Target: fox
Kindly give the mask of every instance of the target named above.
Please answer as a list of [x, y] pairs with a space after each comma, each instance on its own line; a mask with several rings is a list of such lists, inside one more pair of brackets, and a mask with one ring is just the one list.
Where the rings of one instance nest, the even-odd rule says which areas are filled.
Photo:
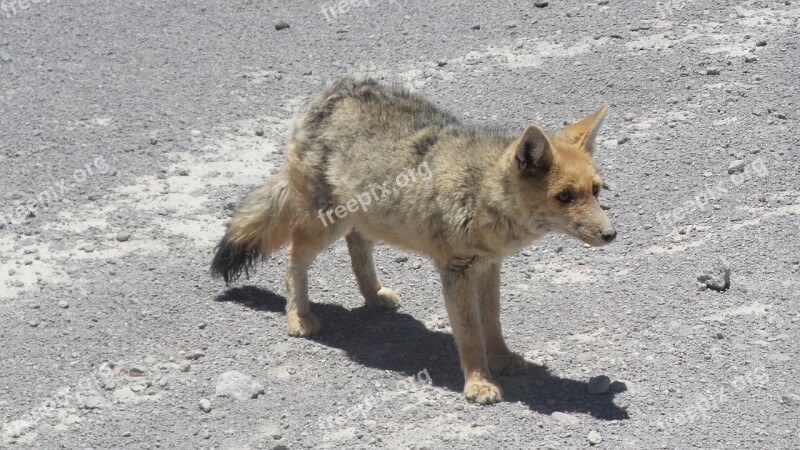
[[515, 133], [465, 124], [421, 95], [398, 84], [345, 76], [332, 82], [306, 105], [297, 117], [287, 146], [285, 165], [239, 203], [215, 251], [210, 271], [229, 284], [243, 275], [249, 276], [258, 261], [285, 246], [286, 313], [289, 336], [308, 337], [321, 330], [320, 320], [311, 312], [308, 294], [308, 271], [316, 256], [341, 237], [345, 238], [357, 284], [367, 307], [392, 311], [400, 306], [398, 293], [382, 284], [376, 272], [372, 249], [379, 242], [429, 257], [441, 279], [444, 301], [464, 377], [464, 397], [482, 406], [502, 401], [503, 390], [492, 374], [517, 375], [527, 366], [524, 358], [506, 346], [500, 322], [500, 277], [502, 260], [551, 232], [572, 236], [592, 246], [603, 246], [615, 240], [617, 231], [597, 200], [604, 183], [594, 160], [598, 131], [610, 105], [606, 105], [587, 117], [550, 134], [534, 123]]

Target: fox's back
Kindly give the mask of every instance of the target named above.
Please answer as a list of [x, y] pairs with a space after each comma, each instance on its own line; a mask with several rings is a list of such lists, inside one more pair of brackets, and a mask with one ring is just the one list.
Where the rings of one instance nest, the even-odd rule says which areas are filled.
[[[347, 76], [336, 81], [312, 102], [301, 119], [298, 130], [319, 145], [307, 150], [312, 152], [317, 150], [353, 159], [398, 158], [405, 162], [420, 162], [432, 146], [431, 139], [424, 139], [445, 128], [459, 126], [458, 119], [441, 110], [422, 97], [400, 86], [381, 84], [372, 79], [358, 80]], [[378, 160], [373, 168], [384, 167], [388, 161]]]
[[452, 230], [459, 229], [466, 233], [480, 214], [480, 193], [487, 170], [497, 162], [500, 153], [511, 140], [504, 135], [463, 127], [454, 116], [441, 110], [425, 99], [400, 87], [380, 84], [373, 80], [359, 81], [344, 77], [336, 82], [313, 101], [299, 120], [295, 134], [294, 159], [302, 168], [304, 175], [300, 189], [310, 215], [333, 209], [369, 192], [373, 197], [372, 203], [349, 215], [366, 232], [373, 230], [386, 240], [408, 248], [409, 233], [420, 229], [414, 241], [426, 246], [444, 237], [457, 239]]
[[419, 166], [432, 157], [431, 153], [445, 130], [459, 128], [456, 117], [440, 110], [423, 98], [399, 86], [381, 84], [372, 79], [358, 80], [347, 76], [336, 81], [312, 101], [300, 118], [295, 129], [293, 152], [295, 160], [301, 162], [306, 176], [304, 183], [313, 184], [316, 207], [326, 207], [325, 202], [336, 203], [390, 179], [394, 180], [398, 173]]

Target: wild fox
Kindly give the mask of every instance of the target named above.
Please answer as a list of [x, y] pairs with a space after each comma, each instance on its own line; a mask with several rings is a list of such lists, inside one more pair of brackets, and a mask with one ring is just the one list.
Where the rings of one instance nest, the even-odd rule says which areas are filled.
[[228, 225], [212, 263], [212, 272], [231, 282], [243, 272], [247, 274], [260, 257], [264, 257], [288, 242], [286, 272], [288, 333], [293, 336], [308, 336], [320, 330], [320, 323], [309, 309], [307, 272], [316, 256], [339, 237], [345, 236], [358, 286], [369, 308], [397, 309], [399, 295], [379, 282], [371, 253], [377, 240], [429, 256], [441, 277], [445, 302], [465, 378], [464, 395], [470, 400], [485, 405], [501, 400], [501, 390], [489, 370], [512, 375], [526, 366], [523, 357], [510, 351], [503, 340], [499, 318], [500, 261], [551, 231], [567, 234], [597, 247], [615, 239], [617, 232], [596, 199], [603, 184], [593, 161], [595, 138], [608, 106], [552, 135], [533, 124], [516, 136], [464, 126], [453, 116], [436, 108], [425, 99], [400, 87], [346, 77], [339, 79], [312, 101], [295, 125], [284, 168], [242, 201]]

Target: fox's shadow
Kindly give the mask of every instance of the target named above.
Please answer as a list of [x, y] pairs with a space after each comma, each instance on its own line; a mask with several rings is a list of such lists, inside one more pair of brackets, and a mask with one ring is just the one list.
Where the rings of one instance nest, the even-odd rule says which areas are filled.
[[[311, 338], [316, 342], [345, 351], [350, 359], [365, 366], [397, 372], [407, 377], [426, 369], [434, 385], [460, 393], [464, 386], [454, 339], [450, 333], [432, 331], [410, 315], [400, 312], [372, 311], [365, 307], [349, 310], [341, 306], [314, 302], [312, 309], [322, 323], [322, 331]], [[627, 412], [614, 404], [614, 393], [595, 395], [589, 394], [586, 382], [553, 376], [544, 366], [529, 363], [524, 373], [516, 376], [496, 377], [504, 390], [504, 401], [525, 403], [533, 410], [548, 415], [556, 411], [585, 413], [602, 420], [623, 420], [629, 417]], [[257, 311], [283, 312], [286, 304], [285, 298], [266, 290], [254, 287], [231, 288], [215, 299], [221, 302], [235, 302]]]

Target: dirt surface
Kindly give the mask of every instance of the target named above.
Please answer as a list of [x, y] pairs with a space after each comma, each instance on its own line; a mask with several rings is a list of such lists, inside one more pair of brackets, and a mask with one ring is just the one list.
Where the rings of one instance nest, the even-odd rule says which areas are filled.
[[[573, 1], [427, 2], [364, 0], [341, 10], [338, 2], [130, 2], [1, 0], [0, 19], [0, 448], [179, 448], [420, 448], [800, 449], [799, 279], [800, 149], [797, 130], [800, 5], [797, 1]], [[309, 341], [286, 336], [282, 254], [270, 257], [250, 280], [228, 288], [207, 274], [213, 250], [238, 199], [283, 165], [283, 150], [296, 109], [325, 82], [348, 72], [404, 82], [470, 123], [519, 130], [532, 121], [553, 130], [610, 102], [612, 108], [600, 136], [598, 158], [609, 188], [600, 195], [620, 233], [614, 245], [596, 250], [565, 237], [549, 236], [505, 262], [502, 281], [502, 319], [508, 344], [531, 362], [524, 375], [500, 378], [507, 401], [487, 408], [468, 404], [460, 393], [463, 380], [432, 265], [418, 256], [380, 245], [375, 256], [384, 283], [401, 293], [402, 305], [397, 313], [374, 313], [362, 307], [343, 241], [323, 253], [309, 274], [312, 309], [323, 321], [323, 333]], [[709, 280], [723, 280], [730, 268], [729, 290], [708, 289]]]

